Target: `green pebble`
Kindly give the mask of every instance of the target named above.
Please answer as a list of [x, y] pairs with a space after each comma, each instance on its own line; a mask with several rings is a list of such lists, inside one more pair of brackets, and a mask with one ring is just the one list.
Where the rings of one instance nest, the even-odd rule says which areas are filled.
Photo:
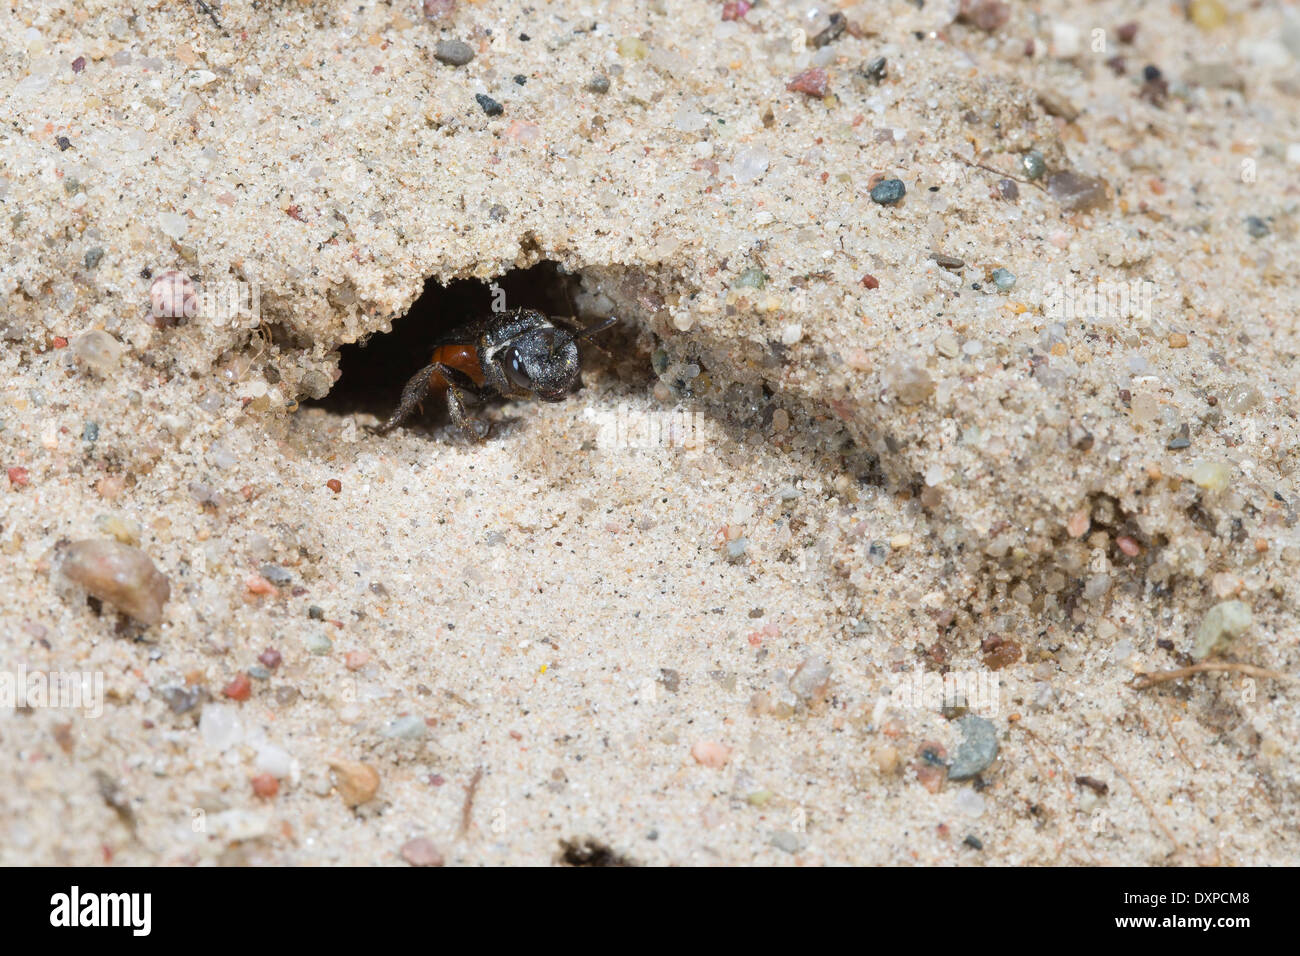
[[898, 179], [887, 179], [880, 182], [870, 190], [870, 198], [878, 204], [885, 205], [896, 204], [904, 198], [906, 191], [904, 183]]
[[1232, 641], [1249, 629], [1253, 621], [1252, 611], [1249, 605], [1239, 600], [1230, 600], [1214, 605], [1206, 615], [1196, 632], [1192, 656], [1198, 661], [1226, 650]]
[[998, 268], [992, 272], [992, 278], [1000, 292], [1007, 292], [1014, 288], [1017, 278], [1015, 274], [1004, 268]]
[[733, 288], [762, 288], [766, 282], [766, 277], [760, 268], [754, 267], [750, 267], [742, 272], [738, 277], [733, 284]]
[[328, 654], [332, 651], [333, 647], [332, 641], [326, 636], [318, 633], [309, 635], [305, 640], [306, 649], [313, 655], [324, 655]]
[[1031, 180], [1036, 180], [1042, 177], [1046, 171], [1046, 163], [1042, 153], [1037, 150], [1030, 150], [1021, 157], [1021, 166], [1026, 176]]

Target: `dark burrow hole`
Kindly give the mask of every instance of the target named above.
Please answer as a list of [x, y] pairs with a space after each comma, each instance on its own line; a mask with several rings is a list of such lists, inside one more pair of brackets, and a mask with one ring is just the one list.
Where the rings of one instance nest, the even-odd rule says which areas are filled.
[[[444, 286], [430, 278], [407, 314], [394, 322], [390, 333], [373, 335], [340, 349], [340, 376], [326, 397], [302, 403], [344, 416], [367, 412], [383, 420], [396, 406], [406, 380], [430, 361], [436, 334], [491, 312], [495, 300], [506, 309], [533, 308], [563, 320], [575, 316], [579, 281], [577, 275], [563, 271], [557, 263], [546, 261], [527, 269], [515, 270], [491, 280], [456, 280]], [[411, 424], [444, 420], [441, 401], [434, 399], [425, 405], [425, 414], [412, 419]], [[584, 348], [584, 367], [602, 363], [609, 355], [608, 349]], [[590, 324], [592, 317], [578, 318], [578, 324]]]
[[625, 867], [636, 866], [634, 862], [599, 841], [589, 837], [561, 841], [558, 861], [561, 865], [576, 867]]

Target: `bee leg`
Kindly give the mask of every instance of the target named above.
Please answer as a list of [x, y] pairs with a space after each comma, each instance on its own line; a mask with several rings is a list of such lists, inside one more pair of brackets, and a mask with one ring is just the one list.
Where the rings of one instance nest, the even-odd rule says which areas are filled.
[[436, 363], [430, 368], [443, 377], [448, 384], [447, 398], [448, 410], [452, 419], [472, 441], [479, 442], [488, 437], [489, 425], [471, 417], [465, 409], [465, 394], [478, 396], [483, 392], [468, 375], [459, 370], [440, 363]]
[[403, 389], [399, 406], [386, 421], [371, 430], [376, 434], [384, 434], [399, 426], [411, 416], [424, 400], [429, 390], [432, 375], [438, 370], [438, 365], [431, 365], [422, 369], [409, 379]]

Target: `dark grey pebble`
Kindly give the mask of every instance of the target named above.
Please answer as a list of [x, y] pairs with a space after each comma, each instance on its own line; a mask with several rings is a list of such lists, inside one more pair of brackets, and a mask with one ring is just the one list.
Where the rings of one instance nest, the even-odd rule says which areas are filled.
[[591, 92], [599, 94], [603, 94], [608, 92], [610, 88], [610, 82], [608, 78], [602, 75], [596, 75], [591, 78], [586, 85], [586, 89]]
[[835, 12], [830, 14], [830, 24], [814, 36], [811, 42], [815, 48], [821, 48], [836, 40], [846, 29], [847, 21], [843, 13]]
[[271, 583], [277, 586], [284, 586], [288, 584], [292, 581], [292, 575], [286, 570], [278, 565], [270, 564], [265, 564], [259, 570], [259, 574]]
[[1248, 233], [1254, 238], [1258, 239], [1263, 238], [1269, 235], [1270, 231], [1268, 224], [1262, 219], [1256, 216], [1250, 216], [1245, 220]]
[[475, 99], [483, 110], [488, 116], [500, 116], [504, 111], [503, 106], [497, 101], [485, 94], [476, 94]]
[[871, 189], [870, 196], [873, 202], [883, 205], [890, 205], [895, 204], [902, 200], [906, 191], [904, 183], [897, 179], [887, 179], [880, 182]]

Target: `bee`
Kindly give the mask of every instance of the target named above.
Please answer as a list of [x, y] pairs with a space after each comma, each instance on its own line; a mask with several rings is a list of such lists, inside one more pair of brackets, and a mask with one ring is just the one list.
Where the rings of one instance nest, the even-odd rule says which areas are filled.
[[450, 417], [474, 442], [487, 438], [489, 425], [470, 416], [466, 409], [466, 397], [534, 398], [550, 402], [562, 401], [582, 387], [579, 343], [616, 324], [618, 317], [611, 317], [586, 328], [573, 329], [534, 309], [520, 309], [495, 313], [452, 328], [431, 343], [434, 347], [430, 363], [406, 381], [397, 410], [373, 432], [383, 435], [407, 421], [430, 393], [445, 393]]

